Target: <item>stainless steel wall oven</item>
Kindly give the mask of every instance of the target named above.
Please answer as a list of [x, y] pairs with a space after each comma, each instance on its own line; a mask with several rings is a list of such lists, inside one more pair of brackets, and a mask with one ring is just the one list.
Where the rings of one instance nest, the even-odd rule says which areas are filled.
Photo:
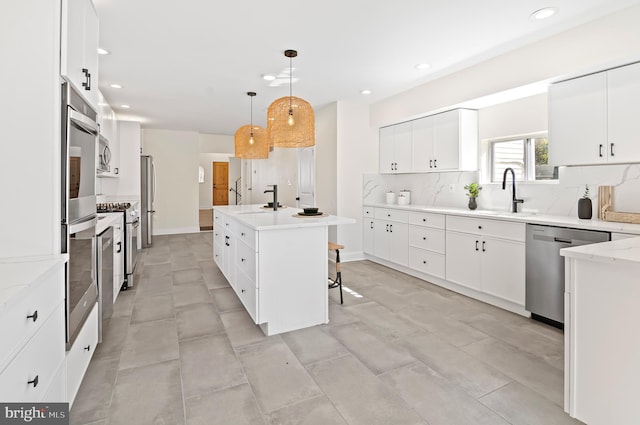
[[98, 126], [96, 122], [96, 113], [68, 83], [63, 83], [62, 90], [61, 187], [61, 252], [70, 254], [66, 269], [66, 335], [67, 349], [72, 345], [77, 335], [98, 298], [96, 267], [97, 250], [95, 229], [97, 224], [95, 187], [96, 177], [96, 152], [98, 140]]

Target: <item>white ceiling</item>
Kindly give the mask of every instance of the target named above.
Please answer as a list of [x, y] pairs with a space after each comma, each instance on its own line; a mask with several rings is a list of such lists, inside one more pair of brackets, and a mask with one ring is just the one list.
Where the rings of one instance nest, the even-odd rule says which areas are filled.
[[[272, 101], [289, 93], [288, 83], [274, 88], [261, 78], [263, 74], [277, 74], [288, 69], [289, 61], [282, 53], [287, 49], [298, 49], [298, 57], [293, 59], [294, 75], [300, 81], [293, 83], [293, 94], [309, 101], [315, 109], [337, 100], [352, 100], [373, 102], [472, 64], [640, 2], [636, 0], [359, 0], [288, 1], [281, 0], [94, 0], [100, 21], [100, 46], [112, 53], [100, 58], [99, 87], [120, 118], [139, 120], [145, 128], [158, 128], [233, 135], [238, 127], [248, 124], [250, 109], [247, 91], [257, 91], [253, 108], [254, 124], [265, 125], [267, 107]], [[544, 22], [529, 19], [531, 12], [548, 6], [558, 7], [558, 13]], [[426, 71], [416, 70], [415, 65], [426, 62], [432, 66]], [[360, 94], [361, 89], [370, 89], [373, 93], [366, 97]], [[112, 83], [122, 84], [122, 89], [109, 88]], [[130, 105], [128, 110], [121, 108], [122, 103]]]

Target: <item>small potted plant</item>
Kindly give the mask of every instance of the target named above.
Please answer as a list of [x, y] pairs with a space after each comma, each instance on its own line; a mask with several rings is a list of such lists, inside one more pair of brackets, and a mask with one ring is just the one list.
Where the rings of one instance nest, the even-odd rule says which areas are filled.
[[482, 188], [479, 184], [474, 182], [464, 186], [464, 189], [468, 191], [467, 196], [469, 197], [469, 201], [468, 205], [469, 209], [474, 210], [477, 208], [477, 204], [476, 199], [479, 195], [479, 191], [483, 189]]
[[578, 201], [578, 217], [581, 219], [592, 219], [592, 202], [589, 196], [589, 189], [588, 185], [585, 185], [585, 190], [583, 196]]

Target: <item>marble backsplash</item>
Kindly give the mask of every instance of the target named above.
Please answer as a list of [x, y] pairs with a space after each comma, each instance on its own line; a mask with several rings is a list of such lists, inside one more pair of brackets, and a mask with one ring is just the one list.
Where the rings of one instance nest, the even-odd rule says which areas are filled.
[[[526, 201], [519, 206], [519, 210], [554, 215], [577, 216], [577, 201], [584, 193], [585, 184], [589, 185], [594, 210], [592, 215], [597, 218], [598, 186], [603, 185], [614, 186], [614, 210], [622, 212], [640, 212], [640, 163], [628, 164], [573, 167], [560, 167], [558, 182], [530, 183], [515, 182], [517, 197]], [[363, 203], [368, 204], [385, 203], [385, 194], [390, 191], [397, 192], [407, 189], [411, 191], [411, 204], [417, 205], [466, 208], [468, 200], [463, 185], [478, 181], [479, 172], [444, 172], [440, 173], [406, 174], [391, 175], [365, 174], [363, 180]], [[483, 188], [478, 199], [478, 209], [504, 210], [508, 211], [511, 207], [511, 182], [509, 177], [507, 190], [502, 190], [500, 183], [481, 183]]]

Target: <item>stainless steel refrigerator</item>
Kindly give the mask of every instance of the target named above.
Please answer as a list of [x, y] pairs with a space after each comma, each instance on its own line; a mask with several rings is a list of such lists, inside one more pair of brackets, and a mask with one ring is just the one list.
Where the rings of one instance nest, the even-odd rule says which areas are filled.
[[155, 168], [152, 156], [142, 155], [141, 158], [141, 211], [140, 209], [141, 225], [142, 248], [147, 248], [152, 246], [153, 223], [154, 206], [154, 202], [156, 194], [156, 177]]

